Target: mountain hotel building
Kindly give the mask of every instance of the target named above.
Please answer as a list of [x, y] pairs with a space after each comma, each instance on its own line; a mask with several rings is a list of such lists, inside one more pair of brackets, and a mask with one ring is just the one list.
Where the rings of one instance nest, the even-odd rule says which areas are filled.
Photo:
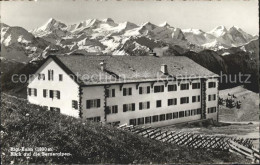
[[180, 56], [169, 56], [165, 57], [149, 56], [114, 56], [92, 55], [87, 56], [75, 55], [62, 55], [58, 56], [49, 56], [36, 72], [34, 77], [30, 79], [27, 92], [29, 102], [43, 106], [47, 106], [50, 111], [57, 111], [63, 114], [95, 121], [109, 123], [117, 125], [121, 124], [142, 125], [147, 125], [156, 127], [204, 119], [209, 119], [218, 120], [218, 76], [186, 57]]

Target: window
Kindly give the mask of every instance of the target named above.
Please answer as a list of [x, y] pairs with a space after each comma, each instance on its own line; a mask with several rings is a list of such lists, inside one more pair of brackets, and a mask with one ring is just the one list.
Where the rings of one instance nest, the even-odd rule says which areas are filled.
[[48, 80], [53, 80], [53, 70], [48, 70]]
[[185, 117], [191, 116], [190, 115], [190, 110], [186, 110], [185, 113]]
[[197, 110], [197, 114], [201, 114], [201, 108], [198, 108]]
[[50, 111], [60, 113], [60, 108], [54, 107], [50, 107]]
[[177, 105], [177, 99], [175, 98], [173, 99], [168, 99], [168, 106], [175, 105]]
[[161, 100], [157, 100], [156, 103], [156, 107], [161, 107]]
[[154, 93], [164, 92], [164, 85], [159, 85], [161, 86], [154, 86]]
[[132, 88], [123, 88], [123, 96], [132, 95]]
[[191, 112], [191, 116], [197, 115], [197, 110], [196, 109], [192, 109]]
[[100, 116], [96, 116], [96, 117], [87, 118], [87, 120], [93, 121], [96, 122], [100, 122], [101, 118]]
[[216, 107], [212, 107], [208, 108], [208, 113], [215, 113], [216, 111]]
[[50, 90], [49, 93], [50, 98], [53, 98], [51, 99], [55, 98], [60, 99], [60, 91], [56, 90]]
[[185, 117], [184, 116], [184, 111], [180, 111], [179, 114], [179, 118]]
[[199, 95], [197, 96], [192, 96], [192, 102], [200, 102], [200, 96]]
[[40, 79], [45, 80], [45, 74], [40, 74], [39, 72], [38, 76], [38, 80], [42, 80]]
[[200, 89], [200, 83], [192, 83], [192, 89]]
[[172, 119], [172, 113], [167, 113], [166, 116], [166, 120], [168, 120]]
[[168, 85], [168, 91], [177, 91], [177, 85]]
[[136, 119], [130, 119], [129, 121], [129, 125], [136, 125]]
[[74, 109], [78, 109], [78, 101], [74, 100], [72, 100], [72, 108]]
[[100, 106], [100, 99], [93, 99], [91, 100], [87, 100], [86, 103], [86, 109], [97, 108], [101, 107]]
[[37, 96], [37, 89], [35, 88], [28, 88], [28, 95], [31, 96]]
[[145, 124], [151, 123], [151, 116], [147, 117], [145, 117]]
[[153, 122], [158, 122], [158, 115], [154, 115], [153, 117], [152, 115]]
[[212, 101], [216, 100], [216, 94], [212, 94], [214, 95], [208, 95], [208, 101]]
[[144, 118], [138, 118], [138, 125], [144, 124]]
[[149, 109], [150, 107], [150, 102], [149, 101], [147, 102], [139, 102], [139, 110], [145, 109]]
[[107, 89], [106, 92], [107, 92], [106, 95], [108, 97], [115, 97], [115, 89]]
[[188, 90], [189, 88], [189, 83], [184, 83], [186, 84], [181, 84], [181, 90]]
[[43, 89], [43, 97], [46, 98], [48, 93], [47, 90], [48, 89]]
[[37, 96], [37, 89], [32, 90], [34, 91], [34, 96]]
[[34, 89], [34, 96], [37, 96], [37, 89]]
[[148, 87], [139, 87], [139, 94], [149, 94], [150, 92], [150, 86], [146, 86]]
[[189, 103], [189, 97], [181, 97], [180, 103], [182, 104], [186, 104]]
[[131, 111], [135, 111], [135, 103], [130, 103], [132, 104], [124, 104], [123, 107], [123, 112]]
[[116, 105], [112, 105], [114, 106], [109, 106], [108, 109], [108, 114], [114, 114], [118, 113], [118, 106]]
[[171, 113], [173, 114], [173, 119], [178, 118], [178, 112]]
[[59, 74], [59, 81], [63, 81], [63, 75], [61, 74]]
[[164, 121], [165, 119], [165, 114], [161, 114], [160, 117], [160, 121]]
[[216, 86], [216, 82], [209, 82], [208, 84], [208, 88], [215, 88]]

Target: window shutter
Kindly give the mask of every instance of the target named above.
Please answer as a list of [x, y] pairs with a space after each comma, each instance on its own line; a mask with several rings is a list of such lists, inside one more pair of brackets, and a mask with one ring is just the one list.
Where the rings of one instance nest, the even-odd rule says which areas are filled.
[[135, 103], [132, 103], [132, 111], [135, 111]]
[[142, 102], [140, 102], [139, 105], [139, 110], [142, 110]]
[[37, 89], [34, 89], [34, 95], [37, 96]]
[[112, 89], [112, 97], [115, 97], [115, 89]]
[[123, 106], [123, 112], [126, 112], [127, 110], [127, 105], [125, 103]]
[[150, 109], [150, 102], [148, 100], [147, 105], [147, 109]]
[[48, 80], [50, 80], [50, 70], [48, 70]]
[[168, 107], [170, 104], [170, 99], [168, 99]]
[[53, 70], [51, 70], [51, 80], [53, 80], [53, 75], [54, 77], [53, 73], [54, 75]]
[[129, 88], [129, 95], [132, 95], [132, 88]]
[[97, 106], [99, 109], [100, 105], [100, 99], [97, 99]]
[[149, 95], [150, 91], [150, 86], [147, 86], [147, 92]]
[[28, 88], [28, 91], [30, 97], [31, 95], [31, 88]]
[[123, 88], [123, 96], [126, 96], [126, 88]]
[[144, 88], [140, 87], [139, 88], [139, 94], [142, 94], [142, 89]]
[[164, 86], [163, 85], [161, 86], [162, 90], [161, 92], [164, 92]]
[[49, 92], [50, 98], [53, 98], [53, 90], [50, 90]]
[[87, 100], [86, 103], [86, 109], [90, 109], [90, 104], [91, 100]]
[[46, 97], [46, 89], [43, 89], [43, 97]]
[[56, 91], [57, 93], [57, 98], [60, 99], [60, 91]]
[[118, 113], [118, 106], [116, 104], [115, 109], [116, 112], [114, 113]]
[[61, 74], [59, 74], [59, 81], [63, 81], [63, 75]]

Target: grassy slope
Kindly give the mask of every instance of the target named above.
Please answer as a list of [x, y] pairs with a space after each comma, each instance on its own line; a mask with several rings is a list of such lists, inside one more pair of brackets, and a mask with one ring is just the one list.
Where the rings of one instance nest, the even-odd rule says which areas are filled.
[[227, 152], [206, 150], [194, 150], [148, 139], [137, 136], [131, 133], [119, 130], [110, 126], [88, 122], [54, 113], [45, 110], [41, 107], [27, 103], [26, 101], [22, 101], [10, 96], [3, 94], [1, 104], [2, 113], [1, 116], [1, 128], [2, 150], [4, 157], [2, 154], [2, 164], [9, 164], [12, 160], [16, 164], [24, 164], [27, 162], [25, 157], [9, 157], [9, 147], [53, 147], [54, 152], [69, 152], [73, 155], [69, 157], [30, 157], [29, 163], [116, 163], [164, 163], [207, 163], [248, 162], [245, 159]]
[[243, 121], [259, 121], [259, 99], [258, 101], [259, 96], [258, 94], [253, 92], [246, 89], [241, 86], [240, 86], [233, 88], [224, 90], [220, 90], [220, 97], [226, 99], [228, 95], [228, 93], [233, 94], [237, 97], [237, 99], [241, 101], [241, 108], [239, 109], [235, 108], [237, 107], [232, 108], [228, 108], [224, 105], [220, 106], [220, 121], [230, 121], [228, 122], [236, 121], [238, 122]]

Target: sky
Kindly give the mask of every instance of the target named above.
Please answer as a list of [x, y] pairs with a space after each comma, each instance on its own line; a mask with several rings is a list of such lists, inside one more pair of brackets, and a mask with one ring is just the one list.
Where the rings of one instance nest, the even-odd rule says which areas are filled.
[[1, 1], [1, 22], [5, 23], [11, 26], [21, 26], [28, 30], [29, 30], [39, 27], [45, 23], [49, 18], [53, 18], [67, 24], [73, 24], [88, 19], [98, 18], [97, 19], [111, 18], [116, 22], [122, 22], [129, 21], [138, 24], [146, 22], [150, 22], [158, 25], [166, 21], [172, 26], [184, 29], [188, 28], [201, 29], [205, 31], [209, 31], [218, 26], [223, 25], [229, 28], [233, 26], [237, 26], [249, 33], [254, 35], [259, 33], [258, 8], [258, 0], [213, 0], [209, 1], [205, 0], [188, 0], [184, 1], [178, 0], [169, 1], [165, 0], [158, 1], [152, 0], [145, 0], [141, 1], [135, 0], [124, 0], [118, 1], [114, 0], [110, 1], [94, 0], [49, 0], [21, 1], [17, 1]]

